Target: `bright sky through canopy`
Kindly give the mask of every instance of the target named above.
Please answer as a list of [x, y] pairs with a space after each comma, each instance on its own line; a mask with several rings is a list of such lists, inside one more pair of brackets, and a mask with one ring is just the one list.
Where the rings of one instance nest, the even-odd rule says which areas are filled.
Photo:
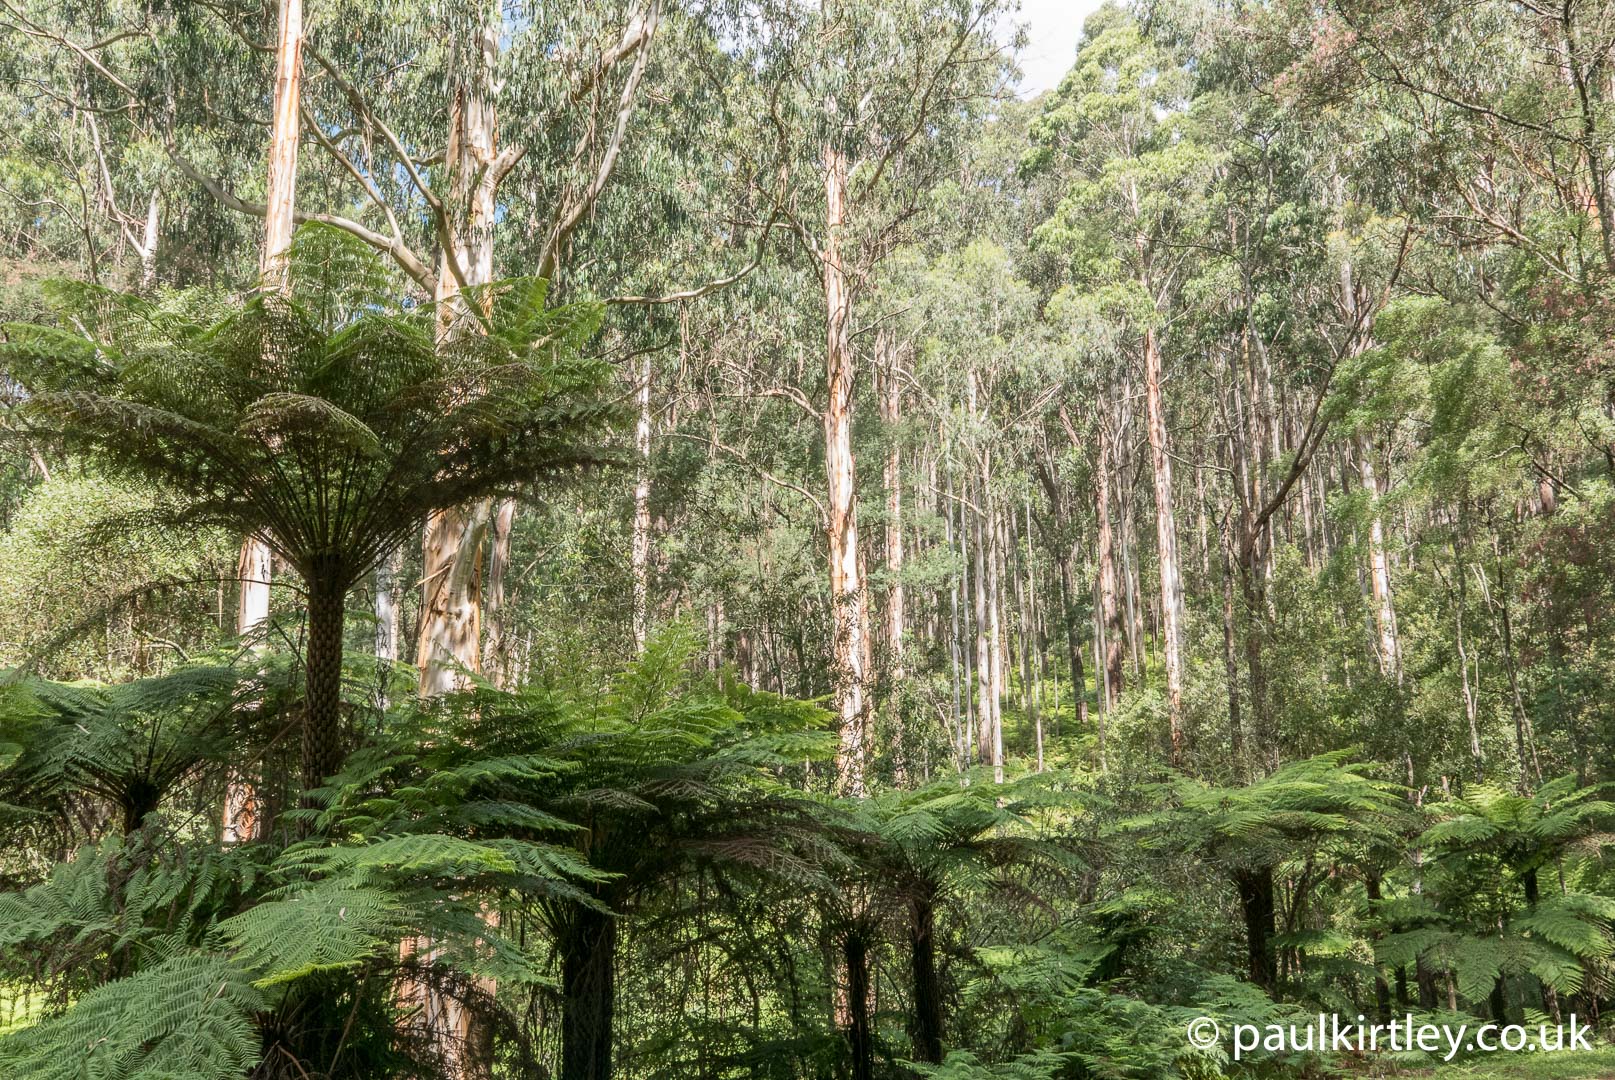
[[1030, 99], [1047, 90], [1054, 89], [1072, 64], [1083, 21], [1100, 5], [1101, 0], [1021, 0], [1020, 9], [1013, 21], [1027, 28], [1027, 45], [1017, 58], [1024, 73], [1018, 89], [1020, 97]]

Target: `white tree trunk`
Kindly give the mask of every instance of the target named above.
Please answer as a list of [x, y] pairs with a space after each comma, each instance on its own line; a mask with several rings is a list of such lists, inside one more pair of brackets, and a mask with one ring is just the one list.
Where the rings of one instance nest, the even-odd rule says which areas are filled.
[[1158, 339], [1152, 327], [1144, 333], [1147, 437], [1151, 450], [1155, 500], [1161, 603], [1163, 651], [1167, 678], [1171, 748], [1174, 762], [1179, 759], [1182, 751], [1183, 671], [1183, 593], [1173, 506], [1172, 471], [1162, 389], [1162, 365]]
[[855, 471], [851, 432], [854, 394], [854, 358], [850, 338], [851, 296], [840, 247], [840, 235], [845, 222], [848, 164], [845, 154], [827, 145], [824, 154], [827, 226], [823, 256], [823, 272], [827, 325], [827, 404], [823, 415], [826, 455], [827, 499], [826, 508], [835, 677], [835, 703], [841, 729], [837, 765], [838, 788], [846, 795], [861, 796], [865, 791], [865, 761], [867, 750], [867, 672], [865, 660], [869, 651], [868, 613], [859, 558]]
[[1390, 574], [1386, 552], [1383, 522], [1378, 503], [1382, 495], [1369, 448], [1363, 441], [1358, 446], [1359, 474], [1363, 488], [1372, 501], [1372, 514], [1369, 529], [1369, 549], [1370, 581], [1377, 633], [1377, 650], [1381, 671], [1387, 677], [1401, 682], [1401, 660]]
[[649, 580], [651, 537], [650, 490], [650, 458], [652, 427], [651, 403], [652, 356], [647, 352], [641, 356], [637, 376], [638, 417], [635, 436], [636, 466], [631, 562], [633, 592], [632, 599], [632, 631], [636, 652], [644, 652], [649, 632]]
[[[493, 97], [501, 27], [495, 10], [463, 59], [459, 79], [451, 91], [445, 163], [448, 171], [449, 243], [441, 253], [435, 293], [438, 341], [447, 343], [462, 334], [481, 332], [470, 305], [477, 304], [486, 315], [491, 298], [486, 295], [467, 296], [464, 289], [485, 286], [492, 282], [496, 188], [501, 177], [497, 168], [497, 116]], [[421, 697], [433, 696], [466, 686], [469, 674], [482, 672], [483, 550], [496, 512], [491, 499], [473, 505], [437, 512], [428, 517], [423, 534], [422, 604], [416, 657]], [[467, 1078], [486, 1076], [489, 1066], [483, 1044], [486, 1034], [457, 998], [440, 994], [426, 983], [409, 979], [399, 989], [405, 1002], [418, 1009], [419, 1022], [438, 1046], [449, 1076]], [[436, 951], [432, 942], [424, 939], [405, 943], [405, 954], [418, 953], [430, 964]], [[514, 503], [498, 507], [506, 558]], [[497, 925], [495, 912], [484, 917]]]
[[143, 294], [149, 294], [156, 284], [156, 258], [160, 219], [160, 203], [158, 191], [153, 189], [149, 202], [139, 252], [141, 264], [141, 282], [140, 289]]
[[882, 362], [881, 413], [888, 440], [883, 472], [886, 501], [885, 544], [885, 566], [889, 581], [886, 592], [885, 619], [885, 636], [894, 679], [901, 679], [904, 673], [902, 651], [906, 622], [904, 585], [901, 579], [905, 555], [902, 527], [901, 452], [897, 429], [901, 419], [901, 384], [899, 379], [897, 347], [888, 333], [877, 336], [876, 351]]

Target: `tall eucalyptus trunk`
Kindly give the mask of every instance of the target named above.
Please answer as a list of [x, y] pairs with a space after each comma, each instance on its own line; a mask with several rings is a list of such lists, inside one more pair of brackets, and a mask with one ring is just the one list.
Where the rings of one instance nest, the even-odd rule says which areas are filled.
[[[493, 279], [493, 250], [496, 204], [497, 113], [493, 93], [500, 34], [497, 21], [489, 21], [468, 45], [461, 45], [459, 76], [450, 89], [445, 167], [450, 187], [445, 202], [447, 219], [435, 290], [437, 337], [445, 345], [459, 335], [480, 331], [469, 304], [488, 305], [487, 295], [468, 296], [465, 291], [488, 285]], [[423, 591], [416, 658], [421, 696], [432, 696], [466, 685], [466, 673], [481, 672], [483, 551], [493, 514], [493, 503], [485, 500], [474, 505], [433, 513], [426, 523], [423, 540]]]
[[160, 203], [158, 191], [154, 188], [150, 196], [139, 249], [141, 268], [140, 289], [143, 294], [149, 295], [155, 287], [157, 265], [156, 261], [157, 247], [160, 231]]
[[1098, 461], [1095, 468], [1095, 507], [1097, 526], [1099, 616], [1104, 643], [1100, 695], [1106, 707], [1113, 705], [1125, 688], [1124, 636], [1119, 605], [1114, 535], [1111, 520], [1111, 503], [1110, 486], [1111, 460], [1108, 417], [1101, 415], [1098, 427]]
[[882, 474], [886, 500], [885, 543], [885, 567], [888, 577], [884, 618], [886, 645], [894, 680], [903, 678], [903, 637], [906, 625], [905, 594], [902, 577], [904, 554], [901, 476], [901, 449], [897, 429], [901, 419], [902, 396], [896, 343], [888, 332], [877, 335], [876, 352], [881, 362], [881, 418], [886, 428], [887, 444]]
[[1145, 329], [1143, 340], [1147, 438], [1150, 446], [1155, 503], [1161, 604], [1162, 643], [1167, 682], [1171, 752], [1173, 761], [1180, 761], [1183, 748], [1183, 612], [1184, 602], [1173, 501], [1172, 465], [1168, 440], [1162, 382], [1162, 360], [1156, 330]]
[[650, 498], [650, 458], [652, 427], [651, 399], [652, 356], [647, 352], [640, 357], [637, 374], [636, 400], [638, 413], [635, 432], [635, 476], [631, 558], [632, 592], [632, 633], [636, 652], [643, 652], [647, 643], [649, 628], [649, 614], [651, 527]]
[[[448, 184], [443, 213], [438, 272], [435, 288], [435, 332], [441, 348], [463, 335], [483, 332], [471, 305], [488, 314], [492, 298], [482, 289], [493, 281], [497, 186], [505, 171], [499, 156], [495, 83], [501, 28], [498, 10], [491, 8], [470, 41], [456, 42], [458, 78], [451, 84], [448, 102], [448, 133], [444, 164]], [[482, 673], [484, 550], [496, 510], [491, 499], [431, 514], [424, 526], [422, 596], [416, 652], [419, 695], [429, 697], [464, 687], [472, 674]], [[436, 1046], [450, 1076], [463, 1080], [479, 1080], [489, 1074], [488, 1033], [459, 998], [444, 994], [425, 981], [407, 981], [401, 988], [401, 997], [417, 1006], [428, 1036]], [[503, 560], [496, 578], [503, 584], [514, 504], [507, 501], [499, 507], [504, 547], [496, 556]], [[436, 949], [428, 938], [409, 943], [430, 961]], [[501, 660], [509, 642], [498, 637]]]
[[822, 258], [826, 325], [826, 365], [828, 397], [823, 416], [827, 489], [826, 514], [834, 671], [834, 698], [840, 729], [836, 762], [838, 787], [845, 795], [862, 796], [865, 791], [868, 716], [867, 711], [869, 630], [867, 601], [859, 554], [855, 467], [852, 440], [855, 365], [851, 339], [852, 298], [841, 247], [845, 219], [849, 163], [844, 152], [828, 144], [823, 151], [827, 224]]
[[1369, 574], [1377, 633], [1376, 648], [1382, 675], [1401, 682], [1402, 665], [1383, 521], [1379, 503], [1383, 493], [1378, 480], [1370, 448], [1365, 440], [1359, 440], [1357, 451], [1359, 473], [1362, 486], [1371, 501], [1372, 511], [1369, 526]]
[[978, 510], [973, 519], [973, 624], [975, 643], [975, 670], [977, 685], [976, 710], [976, 759], [979, 764], [986, 764], [992, 761], [993, 706], [993, 664], [991, 656], [990, 615], [991, 593], [987, 585], [987, 531], [985, 510]]

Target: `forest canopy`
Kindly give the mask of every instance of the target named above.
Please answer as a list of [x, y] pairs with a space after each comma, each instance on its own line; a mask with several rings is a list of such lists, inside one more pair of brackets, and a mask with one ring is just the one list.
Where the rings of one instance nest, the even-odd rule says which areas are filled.
[[[1615, 5], [1110, 0], [1087, 15], [1058, 85], [1033, 91], [1020, 68], [1049, 26], [1006, 0], [571, 0], [562, 3], [0, 0], [0, 653], [0, 1080], [607, 1080], [614, 1077], [1032, 1080], [1611, 1075], [1603, 1014], [1615, 998], [1615, 139]], [[1244, 1034], [1298, 1031], [1324, 1019], [1534, 1038], [1528, 1064], [1481, 1040], [1349, 1048]]]

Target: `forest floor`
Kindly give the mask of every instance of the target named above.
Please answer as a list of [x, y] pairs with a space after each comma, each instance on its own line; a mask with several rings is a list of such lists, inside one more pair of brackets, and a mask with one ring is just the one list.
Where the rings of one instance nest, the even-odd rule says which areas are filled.
[[1615, 1046], [1600, 1046], [1590, 1051], [1568, 1051], [1535, 1055], [1529, 1054], [1495, 1054], [1484, 1058], [1442, 1066], [1434, 1069], [1417, 1069], [1372, 1074], [1378, 1077], [1431, 1078], [1435, 1080], [1615, 1080]]

